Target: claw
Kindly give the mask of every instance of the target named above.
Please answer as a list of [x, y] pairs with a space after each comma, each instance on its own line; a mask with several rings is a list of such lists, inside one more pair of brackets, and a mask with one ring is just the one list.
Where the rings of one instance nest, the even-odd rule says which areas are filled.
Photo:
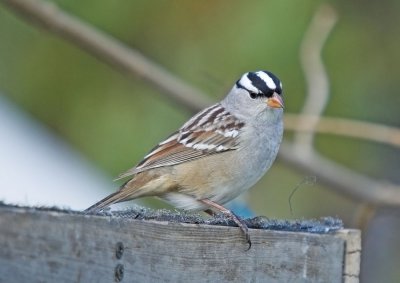
[[248, 226], [246, 224], [240, 217], [233, 213], [234, 212], [229, 211], [229, 213], [227, 213], [228, 216], [232, 218], [232, 219], [238, 226], [244, 235], [246, 241], [249, 246], [247, 250], [246, 251], [250, 250], [252, 245], [252, 244], [248, 230]]
[[[200, 201], [220, 211], [230, 218], [236, 223], [243, 234], [244, 234], [246, 242], [249, 246], [247, 250], [246, 251], [250, 250], [252, 244], [248, 230], [248, 228], [246, 224], [242, 219], [232, 212], [224, 207], [208, 199], [202, 199]], [[208, 213], [209, 210], [205, 211]]]

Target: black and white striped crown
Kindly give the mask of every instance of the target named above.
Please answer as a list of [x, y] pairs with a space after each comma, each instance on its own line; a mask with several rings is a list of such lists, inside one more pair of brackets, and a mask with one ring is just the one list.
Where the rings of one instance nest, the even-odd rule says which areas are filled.
[[278, 78], [275, 75], [268, 71], [258, 71], [254, 72], [249, 72], [244, 74], [236, 83], [236, 87], [243, 89], [247, 91], [252, 94], [256, 94], [257, 96], [266, 97], [271, 97], [275, 91], [277, 93], [280, 95], [282, 94], [282, 84]]

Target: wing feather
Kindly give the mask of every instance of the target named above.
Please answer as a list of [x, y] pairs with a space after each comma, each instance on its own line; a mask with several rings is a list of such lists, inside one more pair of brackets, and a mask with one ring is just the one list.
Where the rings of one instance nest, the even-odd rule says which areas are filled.
[[238, 137], [244, 125], [244, 123], [225, 110], [220, 104], [216, 104], [199, 113], [192, 118], [180, 128], [180, 130], [174, 133], [150, 151], [138, 165], [119, 176], [118, 179], [132, 176], [132, 175], [154, 168], [176, 165], [182, 163], [187, 162], [209, 155], [237, 149], [239, 145]]

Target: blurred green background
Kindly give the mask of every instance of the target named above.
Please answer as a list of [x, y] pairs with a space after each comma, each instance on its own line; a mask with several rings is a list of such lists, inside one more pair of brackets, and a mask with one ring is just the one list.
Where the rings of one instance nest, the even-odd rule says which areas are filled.
[[[296, 113], [302, 108], [306, 87], [299, 59], [299, 47], [310, 20], [321, 3], [329, 3], [336, 9], [339, 19], [323, 51], [323, 58], [330, 78], [331, 96], [325, 114], [331, 116], [358, 119], [400, 127], [399, 69], [400, 65], [400, 1], [304, 1], [281, 0], [269, 1], [165, 1], [77, 1], [56, 1], [59, 7], [119, 39], [206, 93], [214, 100], [221, 99], [241, 74], [250, 70], [268, 69], [274, 72], [284, 83], [286, 111]], [[179, 127], [192, 113], [180, 107], [140, 79], [129, 79], [68, 42], [31, 26], [0, 5], [0, 90], [69, 143], [112, 177], [136, 164], [150, 148]], [[288, 168], [278, 160], [263, 180], [246, 196], [255, 213], [280, 218], [317, 217], [327, 215], [338, 216], [345, 220], [346, 226], [351, 226], [359, 205], [319, 185], [301, 187], [292, 200], [294, 215], [290, 213], [288, 198], [294, 187], [306, 177]], [[400, 184], [400, 157], [398, 149], [374, 143], [327, 135], [319, 135], [316, 141], [317, 149], [327, 157], [367, 175]], [[162, 203], [150, 199], [148, 203], [160, 207]], [[291, 134], [286, 132], [286, 138], [290, 140]]]

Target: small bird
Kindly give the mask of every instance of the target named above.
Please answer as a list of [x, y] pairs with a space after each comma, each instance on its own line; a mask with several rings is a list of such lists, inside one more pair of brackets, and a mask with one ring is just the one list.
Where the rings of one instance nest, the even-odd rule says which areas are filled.
[[182, 127], [152, 149], [139, 164], [119, 176], [118, 179], [129, 178], [118, 190], [85, 210], [85, 212], [94, 212], [107, 207], [112, 204], [149, 196], [154, 196], [162, 199], [180, 209], [195, 211], [204, 211], [210, 214], [215, 210], [219, 211], [231, 218], [243, 232], [250, 247], [251, 243], [247, 227], [244, 221], [222, 205], [231, 200], [254, 185], [268, 170], [276, 158], [283, 134], [283, 112], [284, 104], [282, 94], [282, 85], [279, 79], [269, 71], [256, 71], [243, 74], [223, 100], [199, 112], [186, 122]]

